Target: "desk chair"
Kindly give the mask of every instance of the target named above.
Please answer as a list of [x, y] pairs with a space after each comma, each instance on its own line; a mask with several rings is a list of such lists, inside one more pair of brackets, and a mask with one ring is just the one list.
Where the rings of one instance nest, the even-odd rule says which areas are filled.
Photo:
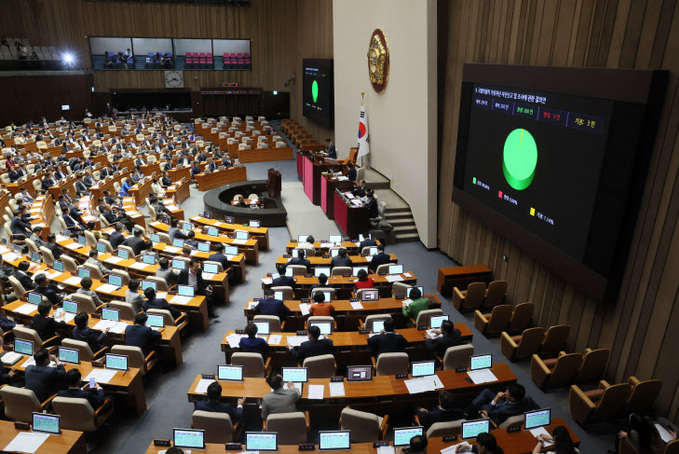
[[61, 397], [57, 397], [52, 400], [52, 405], [55, 413], [61, 416], [60, 421], [62, 429], [89, 432], [93, 432], [100, 428], [112, 413], [114, 408], [109, 399], [106, 399], [100, 407], [94, 410], [88, 401], [83, 398]]
[[56, 349], [62, 338], [61, 336], [57, 335], [43, 341], [34, 329], [23, 326], [15, 326], [13, 330], [16, 338], [32, 341], [34, 346], [34, 351], [37, 351], [44, 347], [50, 349], [51, 352]]
[[536, 354], [532, 355], [531, 366], [531, 378], [536, 385], [540, 388], [563, 386], [572, 384], [582, 362], [582, 355], [579, 353], [569, 353], [561, 352], [558, 358], [550, 359], [544, 359]]
[[301, 366], [308, 368], [308, 378], [329, 378], [334, 376], [336, 372], [336, 365], [334, 356], [331, 354], [325, 354], [306, 358]]
[[519, 333], [531, 326], [532, 318], [534, 312], [535, 304], [531, 302], [525, 302], [515, 306], [506, 331], [511, 334]]
[[381, 273], [388, 273], [389, 267], [391, 264], [389, 263], [384, 264], [378, 265], [375, 271], [375, 273], [379, 275]]
[[223, 273], [224, 271], [224, 269], [222, 263], [220, 262], [206, 260], [206, 261], [202, 262], [205, 264], [210, 264], [216, 266], [217, 266], [218, 272], [219, 273]]
[[474, 318], [475, 327], [483, 334], [487, 337], [498, 336], [507, 329], [513, 312], [513, 306], [509, 305], [498, 305], [494, 306], [491, 313], [485, 313], [485, 314], [478, 310], [475, 311]]
[[419, 327], [429, 327], [431, 322], [431, 317], [443, 315], [443, 311], [440, 309], [427, 309], [419, 312], [417, 316], [416, 320], [411, 320], [414, 324], [414, 326]]
[[490, 309], [497, 305], [502, 304], [505, 298], [507, 287], [508, 286], [507, 281], [499, 280], [490, 282], [486, 291], [484, 300], [481, 306], [486, 309]]
[[441, 364], [443, 370], [450, 370], [469, 366], [470, 358], [474, 353], [474, 346], [471, 344], [464, 344], [462, 345], [448, 347], [445, 352], [443, 358], [437, 358]]
[[74, 275], [77, 275], [78, 263], [73, 258], [69, 256], [64, 253], [60, 255], [60, 260], [64, 265], [64, 271], [70, 273]]
[[359, 329], [366, 329], [370, 331], [370, 332], [374, 332], [373, 325], [375, 322], [384, 321], [388, 320], [392, 318], [391, 314], [371, 314], [366, 317], [365, 321], [359, 320]]
[[[436, 437], [440, 437], [454, 435], [459, 435], [461, 432], [461, 427], [462, 423], [467, 421], [464, 419], [459, 419], [454, 421], [439, 422], [433, 423], [430, 427], [426, 432], [427, 438]], [[419, 425], [419, 421], [417, 424]]]
[[389, 416], [385, 415], [381, 417], [374, 414], [353, 409], [348, 406], [342, 410], [339, 421], [339, 430], [349, 430], [351, 433], [351, 443], [366, 443], [378, 440], [384, 440], [388, 427], [388, 422]]
[[606, 348], [594, 349], [586, 348], [582, 363], [575, 378], [575, 382], [579, 384], [584, 383], [594, 382], [599, 380], [605, 371], [610, 354], [610, 349]]
[[333, 330], [337, 330], [337, 324], [333, 316], [309, 316], [305, 323], [305, 328], [306, 330], [310, 323], [315, 322], [332, 322], [333, 324]]
[[97, 244], [97, 240], [96, 237], [93, 232], [87, 230], [83, 233], [86, 239], [86, 246], [90, 247], [91, 248], [96, 248]]
[[614, 385], [610, 385], [607, 381], [603, 380], [599, 384], [599, 388], [589, 391], [583, 391], [576, 385], [571, 386], [569, 394], [569, 409], [574, 419], [582, 426], [593, 420], [609, 420], [616, 416], [626, 405], [631, 393], [631, 385], [628, 383], [622, 383]]
[[89, 314], [94, 314], [100, 311], [102, 306], [97, 307], [93, 300], [91, 296], [83, 294], [75, 293], [69, 295], [70, 299], [78, 303], [78, 312], [85, 312]]
[[118, 246], [118, 250], [124, 250], [128, 252], [130, 258], [132, 258], [136, 257], [136, 255], [131, 247], [124, 245], [123, 246], [122, 244]]
[[13, 276], [8, 276], [8, 280], [13, 289], [14, 295], [17, 299], [24, 301], [26, 301], [26, 291], [20, 282]]
[[176, 320], [168, 309], [149, 309], [145, 312], [148, 314], [163, 315], [163, 322], [165, 326], [176, 326], [180, 331], [184, 329], [188, 324], [186, 313], [182, 313]]
[[151, 282], [155, 282], [157, 287], [157, 291], [160, 292], [167, 292], [169, 291], [169, 287], [166, 280], [162, 278], [154, 276], [147, 276], [143, 279]]
[[[112, 274], [123, 277], [122, 278], [122, 283], [123, 287], [128, 285], [131, 278], [128, 272], [123, 270], [117, 269], [111, 269], [110, 274]], [[118, 246], [121, 247], [123, 246]]]
[[519, 360], [528, 358], [537, 353], [539, 350], [545, 335], [545, 329], [541, 327], [535, 327], [524, 330], [521, 335], [511, 336], [506, 332], [502, 332], [500, 345], [503, 355], [511, 361]]
[[101, 272], [100, 268], [97, 266], [93, 264], [89, 263], [83, 263], [82, 267], [90, 271], [90, 276], [92, 279], [96, 279], [100, 281], [104, 281], [104, 276]]
[[296, 265], [292, 264], [294, 265], [287, 265], [286, 269], [292, 269], [292, 272], [293, 276], [302, 276], [306, 274], [307, 270], [306, 266], [302, 265]]
[[387, 375], [407, 374], [409, 370], [409, 358], [406, 352], [391, 352], [389, 353], [383, 353], [378, 356], [376, 363], [374, 358], [372, 358], [373, 366], [376, 371], [376, 376]]
[[406, 297], [408, 289], [413, 287], [409, 285], [402, 282], [394, 282], [392, 285], [392, 297], [395, 298]]
[[91, 361], [99, 359], [110, 349], [108, 347], [104, 347], [98, 351], [94, 353], [87, 342], [68, 338], [64, 338], [62, 341], [61, 346], [68, 348], [77, 349], [79, 352], [79, 357], [80, 361]]
[[263, 423], [263, 431], [278, 432], [278, 443], [284, 445], [296, 445], [300, 443], [306, 443], [310, 424], [309, 419], [309, 411], [305, 412], [296, 412], [288, 413], [270, 414]]
[[355, 293], [355, 297], [361, 300], [362, 295], [365, 291], [374, 290], [374, 288], [359, 288], [361, 289], [357, 289]]
[[230, 416], [226, 413], [211, 412], [199, 410], [195, 410], [192, 415], [192, 422], [191, 427], [197, 429], [204, 430], [205, 443], [228, 443], [234, 440], [239, 440], [240, 436], [240, 430], [239, 423], [233, 424]]
[[35, 242], [29, 238], [27, 238], [26, 237], [25, 242], [28, 247], [30, 252], [35, 253], [40, 253], [39, 249]]
[[270, 362], [272, 358], [268, 357], [265, 363], [261, 353], [238, 352], [234, 352], [231, 357], [231, 365], [239, 365], [243, 366], [243, 377], [258, 377], [263, 378], [269, 375], [271, 368]]
[[294, 291], [292, 287], [288, 286], [272, 286], [271, 289], [275, 292], [279, 291], [283, 292], [283, 299], [285, 300], [289, 300], [294, 299]]
[[662, 386], [662, 380], [656, 379], [652, 379], [641, 381], [634, 376], [629, 378], [628, 383], [632, 386], [632, 390], [624, 410], [625, 413], [635, 413], [644, 414], [654, 403], [659, 393]]
[[150, 372], [157, 363], [157, 355], [155, 351], [152, 351], [145, 357], [140, 347], [123, 345], [114, 345], [111, 349], [111, 353], [128, 356], [128, 361], [129, 367], [141, 369], [140, 370], [143, 377]]
[[331, 287], [316, 287], [318, 288], [314, 288], [311, 292], [311, 299], [313, 302], [313, 295], [317, 292], [329, 292], [331, 293], [331, 297], [332, 299], [336, 299], [336, 292], [335, 288]]
[[46, 401], [41, 403], [37, 398], [34, 392], [30, 389], [13, 387], [8, 385], [0, 387], [0, 397], [4, 403], [5, 416], [12, 421], [32, 422], [32, 413], [35, 412], [41, 413], [46, 410], [51, 401], [57, 396], [55, 394], [49, 397]]
[[352, 267], [346, 266], [335, 266], [331, 271], [331, 276], [342, 276], [343, 274], [347, 274], [351, 275], [352, 273]]
[[551, 327], [546, 331], [545, 337], [539, 350], [539, 354], [544, 357], [555, 356], [559, 354], [559, 352], [565, 349], [570, 330], [570, 325], [556, 325]]
[[453, 304], [456, 309], [461, 312], [476, 310], [480, 308], [485, 298], [486, 288], [486, 284], [483, 282], [475, 282], [468, 285], [467, 290], [462, 291], [455, 287], [453, 289]]
[[132, 304], [120, 301], [113, 301], [108, 305], [112, 309], [119, 309], [119, 318], [123, 320], [134, 320], [136, 313], [132, 305]]
[[267, 322], [270, 328], [270, 332], [281, 332], [284, 330], [285, 322], [281, 322], [280, 317], [273, 315], [255, 315], [252, 322]]

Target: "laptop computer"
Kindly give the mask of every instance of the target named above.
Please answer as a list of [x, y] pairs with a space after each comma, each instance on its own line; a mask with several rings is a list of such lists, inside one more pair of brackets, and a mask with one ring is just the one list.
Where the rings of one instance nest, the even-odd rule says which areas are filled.
[[413, 378], [426, 376], [430, 376], [435, 374], [435, 360], [429, 361], [416, 361], [411, 363], [411, 375]]
[[186, 285], [178, 285], [177, 288], [177, 293], [179, 296], [190, 297], [192, 297], [191, 298], [195, 296], [195, 291], [194, 287]]
[[490, 431], [490, 419], [479, 419], [475, 420], [467, 421], [462, 423], [462, 432], [461, 439], [467, 439], [476, 438], [478, 434]]
[[529, 430], [535, 428], [547, 426], [551, 424], [551, 408], [546, 408], [537, 410], [525, 412], [524, 414], [525, 426], [525, 430]]
[[486, 354], [482, 355], [474, 355], [470, 356], [470, 371], [482, 369], [486, 369], [492, 367], [492, 354]]
[[175, 447], [184, 448], [205, 449], [204, 431], [196, 429], [183, 429], [173, 428], [173, 443]]
[[379, 299], [379, 290], [377, 289], [366, 289], [361, 292], [361, 301], [378, 301]]
[[218, 373], [217, 375], [219, 380], [234, 381], [243, 381], [243, 371], [241, 365], [218, 365]]
[[277, 432], [246, 432], [246, 451], [250, 452], [255, 451], [277, 451], [278, 447], [277, 438]]
[[421, 426], [413, 426], [415, 427], [394, 428], [394, 439], [393, 446], [405, 446], [409, 445], [411, 439], [416, 436], [422, 436], [424, 433], [424, 428]]
[[38, 413], [37, 411], [32, 414], [32, 430], [36, 432], [41, 432], [51, 434], [60, 434], [60, 415]]
[[65, 363], [74, 364], [79, 364], [79, 349], [74, 349], [62, 347], [58, 347], [58, 356], [59, 360]]
[[164, 319], [163, 315], [157, 314], [147, 314], [147, 320], [146, 325], [152, 328], [163, 328], [164, 326]]
[[105, 354], [105, 367], [108, 369], [127, 371], [128, 369], [128, 356], [124, 355], [110, 354]]
[[308, 327], [316, 326], [320, 329], [320, 333], [323, 335], [331, 335], [332, 333], [333, 323], [329, 321], [313, 321], [308, 323]]
[[347, 450], [351, 448], [351, 431], [333, 430], [335, 431], [319, 431], [319, 451], [334, 450]]
[[372, 380], [372, 366], [368, 365], [364, 366], [347, 366], [347, 381], [368, 381]]
[[325, 274], [326, 277], [329, 277], [331, 274], [331, 268], [329, 267], [316, 267], [314, 270], [314, 276], [318, 278], [321, 274]]
[[391, 275], [402, 274], [404, 269], [403, 270], [403, 265], [390, 265], [388, 268], [388, 274]]
[[270, 326], [269, 322], [255, 321], [254, 324], [257, 328], [257, 334], [260, 335], [269, 335], [270, 333]]
[[106, 320], [118, 322], [120, 321], [119, 313], [119, 309], [106, 308], [102, 308], [101, 315], [103, 320]]

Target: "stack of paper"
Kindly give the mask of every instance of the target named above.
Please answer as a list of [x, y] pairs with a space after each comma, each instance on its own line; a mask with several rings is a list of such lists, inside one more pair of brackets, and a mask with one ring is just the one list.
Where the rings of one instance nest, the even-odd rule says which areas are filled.
[[238, 239], [234, 239], [233, 241], [232, 239], [232, 244], [244, 245], [246, 244], [248, 240]]
[[136, 262], [131, 265], [130, 264], [130, 268], [135, 269], [140, 269], [138, 270], [144, 269], [148, 266], [146, 263], [140, 262]]
[[367, 262], [371, 262], [373, 258], [373, 256], [372, 256], [368, 255], [370, 256], [365, 256], [365, 258]]
[[312, 304], [306, 303], [300, 303], [299, 306], [302, 316], [307, 315], [310, 313], [309, 309], [311, 308]]
[[329, 385], [330, 396], [333, 397], [338, 397], [345, 396], [345, 392], [344, 383], [342, 382], [330, 382]]
[[207, 393], [207, 389], [210, 384], [214, 382], [214, 380], [212, 379], [203, 379], [201, 378], [198, 383], [195, 390], [196, 393], [202, 393], [206, 394]]
[[213, 273], [207, 273], [203, 272], [202, 275], [203, 279], [206, 280], [210, 280], [216, 275]]
[[227, 254], [226, 256], [228, 261], [230, 261], [235, 260], [233, 259], [237, 256], [233, 255], [229, 255]]
[[268, 277], [266, 278], [262, 278], [261, 280], [264, 284], [268, 285], [272, 284], [273, 280], [272, 278]]
[[283, 336], [281, 335], [273, 335], [273, 334], [269, 336], [269, 340], [268, 341], [269, 345], [280, 345], [282, 341]]
[[410, 272], [407, 272], [403, 273], [403, 276], [407, 278], [411, 278], [413, 277], [411, 273]]
[[361, 302], [351, 302], [350, 304], [354, 310], [360, 310], [364, 308]]
[[119, 287], [109, 284], [103, 284], [98, 287], [95, 290], [106, 293], [110, 293], [117, 290], [118, 288]]
[[377, 454], [395, 454], [395, 451], [393, 447], [388, 445], [386, 446], [381, 446], [377, 448]]
[[480, 369], [473, 371], [469, 371], [468, 374], [471, 379], [475, 383], [473, 384], [478, 384], [496, 381], [498, 380], [497, 378], [490, 369]]
[[189, 303], [190, 302], [192, 298], [190, 297], [181, 296], [177, 295], [172, 298], [169, 302], [175, 304], [185, 305]]
[[116, 264], [124, 260], [123, 258], [116, 256], [112, 256], [104, 260], [104, 262]]
[[70, 277], [63, 282], [66, 284], [76, 286], [80, 284], [81, 278], [77, 276], [72, 276]]
[[293, 346], [293, 347], [297, 346], [298, 347], [299, 346], [308, 339], [306, 336], [287, 336], [287, 344], [289, 344]]
[[175, 254], [181, 251], [181, 248], [176, 247], [167, 245], [169, 246], [165, 246], [164, 251], [173, 254]]
[[307, 398], [310, 400], [322, 400], [324, 395], [324, 385], [308, 385], [308, 394]]
[[101, 369], [97, 368], [92, 370], [83, 381], [88, 382], [90, 378], [94, 378], [97, 383], [103, 384], [107, 383], [116, 375], [117, 371], [112, 369]]
[[32, 304], [28, 303], [26, 303], [13, 311], [24, 315], [28, 315], [33, 312], [37, 310], [37, 305]]
[[3, 254], [3, 258], [5, 261], [12, 262], [17, 260], [21, 257], [20, 256], [13, 252], [11, 252]]
[[[533, 436], [537, 438], [538, 435], [546, 435], [550, 437], [552, 436], [546, 431], [547, 430], [543, 427], [538, 427], [540, 428], [535, 428], [529, 430]], [[543, 446], [545, 447], [549, 447], [553, 445], [555, 443], [552, 441], [544, 441]]]
[[444, 387], [442, 383], [437, 375], [430, 376], [420, 377], [408, 380], [404, 382], [410, 394], [415, 394], [424, 392], [435, 391], [436, 389], [440, 389]]
[[462, 441], [464, 442], [454, 445], [452, 445], [440, 450], [441, 454], [453, 454], [457, 452], [456, 449], [457, 451], [458, 446], [462, 446], [466, 449], [462, 452], [471, 452], [472, 448], [472, 445], [465, 441]]
[[393, 283], [394, 282], [404, 281], [403, 277], [400, 275], [387, 275], [386, 278], [387, 282]]
[[82, 245], [76, 242], [71, 243], [64, 246], [67, 248], [73, 250], [78, 249], [82, 247]]
[[412, 300], [410, 299], [404, 299], [403, 301], [402, 299], [402, 304], [404, 307], [408, 307], [412, 302]]
[[248, 310], [252, 310], [256, 308], [259, 303], [259, 301], [252, 301], [248, 303]]
[[248, 336], [244, 335], [236, 334], [231, 334], [226, 337], [226, 339], [231, 349], [232, 348], [237, 348], [239, 347], [240, 339]]
[[57, 271], [55, 271], [53, 272], [47, 276], [50, 280], [54, 279], [60, 276], [61, 276], [62, 273]]
[[37, 432], [19, 432], [4, 449], [3, 452], [8, 452], [35, 453], [48, 438], [49, 438], [50, 434]]

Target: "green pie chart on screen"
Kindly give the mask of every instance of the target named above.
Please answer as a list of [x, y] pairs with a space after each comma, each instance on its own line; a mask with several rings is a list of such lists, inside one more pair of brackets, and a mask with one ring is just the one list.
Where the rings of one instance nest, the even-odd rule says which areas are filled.
[[313, 102], [316, 103], [318, 99], [319, 89], [318, 83], [315, 79], [312, 83], [312, 94]]
[[517, 128], [510, 133], [505, 140], [503, 152], [503, 170], [506, 180], [511, 187], [517, 190], [523, 190], [529, 187], [533, 180], [538, 158], [538, 152], [535, 140], [528, 130]]

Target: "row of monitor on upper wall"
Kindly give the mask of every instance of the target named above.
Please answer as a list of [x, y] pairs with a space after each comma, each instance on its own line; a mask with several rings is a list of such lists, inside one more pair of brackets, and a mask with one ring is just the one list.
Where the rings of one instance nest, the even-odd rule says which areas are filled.
[[165, 70], [170, 69], [225, 70], [252, 70], [250, 40], [223, 39], [143, 38], [127, 37], [89, 37], [90, 53], [94, 70]]

